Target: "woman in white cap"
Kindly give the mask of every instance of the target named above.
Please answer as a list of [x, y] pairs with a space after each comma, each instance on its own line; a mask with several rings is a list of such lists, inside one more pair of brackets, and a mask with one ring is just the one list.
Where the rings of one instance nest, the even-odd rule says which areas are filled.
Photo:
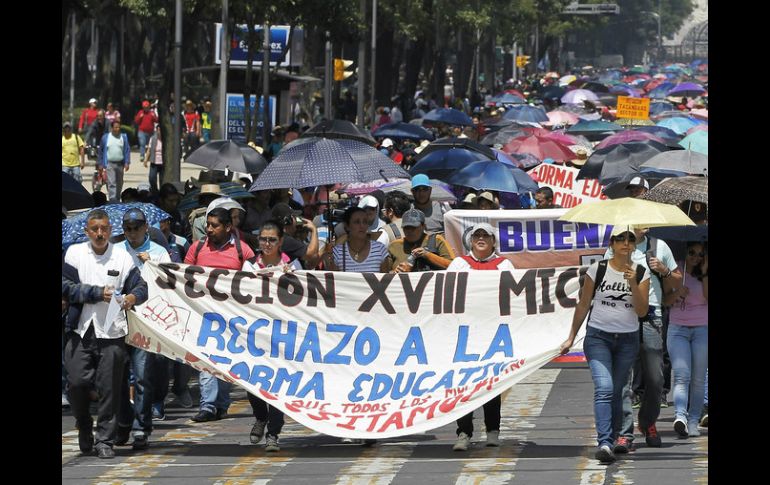
[[[476, 223], [464, 237], [466, 247], [470, 247], [470, 254], [456, 257], [447, 268], [446, 272], [477, 270], [514, 270], [513, 266], [509, 259], [499, 256], [496, 252], [496, 232], [489, 223]], [[498, 395], [483, 405], [485, 425], [487, 437], [486, 446], [500, 446], [499, 433], [501, 417], [501, 397]], [[473, 431], [473, 411], [457, 420], [458, 427], [456, 431], [458, 438], [452, 450], [459, 451], [467, 451]]]
[[622, 409], [623, 389], [640, 347], [639, 326], [638, 318], [646, 316], [648, 311], [650, 274], [644, 266], [632, 263], [631, 256], [636, 247], [636, 235], [627, 226], [616, 226], [610, 239], [610, 247], [613, 252], [611, 259], [594, 262], [587, 271], [568, 337], [561, 345], [560, 354], [566, 354], [573, 345], [578, 332], [587, 316], [588, 320], [583, 349], [590, 368], [594, 385], [594, 410], [598, 447], [595, 456], [601, 463], [615, 462], [615, 447], [627, 447], [627, 438], [619, 436], [622, 427], [623, 413]]

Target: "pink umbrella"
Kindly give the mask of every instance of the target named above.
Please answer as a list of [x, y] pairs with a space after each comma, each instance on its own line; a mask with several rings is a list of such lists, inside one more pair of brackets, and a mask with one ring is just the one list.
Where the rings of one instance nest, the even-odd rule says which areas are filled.
[[542, 124], [549, 126], [561, 124], [566, 124], [573, 125], [578, 122], [578, 117], [573, 113], [566, 112], [562, 111], [553, 111], [546, 113], [549, 119], [549, 121]]
[[552, 138], [536, 135], [529, 135], [515, 138], [505, 145], [502, 150], [506, 153], [529, 153], [541, 160], [549, 158], [559, 161], [571, 160], [575, 158], [575, 154], [570, 150], [568, 146]]
[[708, 125], [706, 124], [699, 124], [687, 130], [685, 137], [686, 136], [698, 131], [704, 131], [708, 132]]
[[696, 118], [701, 119], [708, 121], [708, 110], [702, 108], [700, 109], [691, 110], [690, 115]]
[[619, 132], [608, 137], [601, 141], [595, 148], [599, 149], [623, 143], [652, 140], [664, 145], [667, 143], [660, 138], [650, 133], [641, 131], [626, 130]]

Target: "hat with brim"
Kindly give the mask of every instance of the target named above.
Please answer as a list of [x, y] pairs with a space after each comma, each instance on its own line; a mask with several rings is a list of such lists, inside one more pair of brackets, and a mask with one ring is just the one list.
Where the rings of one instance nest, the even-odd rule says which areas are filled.
[[198, 195], [201, 196], [207, 194], [222, 195], [221, 187], [217, 184], [203, 184]]
[[235, 208], [245, 212], [245, 210], [238, 202], [231, 198], [224, 196], [226, 197], [221, 197], [214, 200], [208, 205], [206, 212], [206, 216], [215, 208], [220, 207], [228, 210], [228, 211]]
[[632, 178], [628, 184], [627, 183], [626, 189], [629, 189], [633, 187], [639, 186], [643, 186], [644, 188], [649, 190], [650, 187], [648, 182], [644, 177], [638, 176], [633, 178]]
[[471, 236], [479, 230], [482, 230], [488, 234], [492, 235], [496, 241], [497, 237], [496, 232], [492, 226], [488, 223], [484, 222], [480, 222], [475, 224], [465, 235], [465, 242], [467, 247], [471, 247]]
[[[492, 203], [496, 208], [499, 207], [498, 201], [497, 201], [495, 197], [491, 192], [486, 191], [484, 192], [483, 192], [478, 195], [478, 199], [483, 199], [488, 201]], [[477, 199], [477, 203], [479, 202]]]

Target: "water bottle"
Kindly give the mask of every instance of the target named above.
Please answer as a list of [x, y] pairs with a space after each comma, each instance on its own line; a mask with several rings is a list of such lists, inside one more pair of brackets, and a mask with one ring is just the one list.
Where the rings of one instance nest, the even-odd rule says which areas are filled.
[[407, 259], [406, 262], [409, 266], [409, 270], [411, 271], [412, 267], [413, 267], [416, 260], [415, 256], [412, 254], [410, 254]]

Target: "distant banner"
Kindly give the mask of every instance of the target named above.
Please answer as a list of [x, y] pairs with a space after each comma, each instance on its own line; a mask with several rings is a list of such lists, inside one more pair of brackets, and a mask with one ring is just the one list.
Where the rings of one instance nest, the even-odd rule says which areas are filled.
[[568, 209], [585, 202], [608, 199], [602, 192], [604, 186], [594, 179], [586, 179], [576, 180], [580, 169], [552, 164], [540, 164], [529, 172], [539, 183], [541, 187], [546, 186], [551, 188], [554, 193], [553, 203]]
[[458, 254], [469, 254], [470, 248], [465, 242], [465, 235], [476, 222], [488, 222], [498, 231], [497, 246], [500, 255], [510, 259], [516, 269], [535, 268], [549, 268], [575, 266], [587, 266], [597, 259], [601, 259], [608, 246], [612, 226], [562, 221], [557, 219], [569, 209], [529, 209], [525, 210], [451, 210], [444, 214], [445, 230], [445, 237]]
[[300, 423], [320, 433], [349, 438], [385, 438], [423, 432], [455, 421], [534, 372], [553, 358], [568, 334], [579, 287], [580, 268], [505, 271], [435, 272], [392, 274], [303, 271], [295, 273], [249, 272], [215, 269], [180, 264], [147, 262], [142, 272], [152, 298], [129, 313], [128, 344], [170, 357], [234, 383], [275, 406]]

